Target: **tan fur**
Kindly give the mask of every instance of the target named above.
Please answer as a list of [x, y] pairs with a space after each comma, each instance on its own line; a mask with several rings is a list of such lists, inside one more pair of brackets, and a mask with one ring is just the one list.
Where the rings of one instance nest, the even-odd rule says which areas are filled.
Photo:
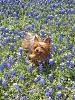
[[22, 48], [26, 50], [28, 50], [29, 57], [31, 60], [31, 61], [35, 63], [37, 61], [42, 61], [46, 59], [49, 53], [50, 47], [50, 37], [47, 37], [43, 40], [37, 36], [33, 36], [32, 33], [27, 33], [27, 34], [24, 39], [22, 43]]

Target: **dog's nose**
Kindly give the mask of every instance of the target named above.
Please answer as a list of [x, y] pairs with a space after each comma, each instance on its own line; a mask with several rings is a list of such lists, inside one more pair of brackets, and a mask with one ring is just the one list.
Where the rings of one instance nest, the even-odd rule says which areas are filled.
[[37, 50], [36, 48], [36, 52], [39, 52], [38, 48]]

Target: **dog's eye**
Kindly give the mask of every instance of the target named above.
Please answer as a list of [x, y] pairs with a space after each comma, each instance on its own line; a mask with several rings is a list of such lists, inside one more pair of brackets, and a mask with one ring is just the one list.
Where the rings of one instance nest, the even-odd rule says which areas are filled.
[[38, 47], [36, 46], [33, 48], [36, 49]]

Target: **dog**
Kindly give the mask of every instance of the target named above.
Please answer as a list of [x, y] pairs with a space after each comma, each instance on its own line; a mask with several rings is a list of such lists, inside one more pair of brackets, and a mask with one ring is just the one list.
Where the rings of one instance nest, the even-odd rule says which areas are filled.
[[36, 63], [38, 61], [44, 61], [47, 57], [50, 52], [50, 38], [48, 35], [47, 37], [43, 39], [39, 37], [36, 35], [35, 36], [28, 32], [29, 33], [26, 33], [25, 37], [22, 42], [22, 48], [26, 50], [28, 53], [28, 57], [30, 61], [31, 59], [31, 62]]

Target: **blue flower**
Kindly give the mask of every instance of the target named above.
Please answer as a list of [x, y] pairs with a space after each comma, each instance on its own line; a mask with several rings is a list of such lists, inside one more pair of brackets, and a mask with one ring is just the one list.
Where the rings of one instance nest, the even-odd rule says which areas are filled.
[[9, 77], [9, 74], [6, 72], [4, 72], [4, 76], [7, 81]]
[[60, 69], [64, 69], [65, 64], [64, 63], [60, 63], [60, 67], [59, 65]]
[[0, 76], [0, 85], [2, 82], [2, 78]]
[[40, 80], [41, 76], [37, 75], [34, 80], [34, 82], [38, 82]]
[[7, 88], [7, 84], [6, 80], [2, 80], [2, 86], [5, 88]]
[[63, 38], [63, 34], [61, 32], [59, 35], [59, 41], [62, 42]]
[[14, 49], [14, 44], [10, 44], [9, 49], [12, 50]]
[[52, 74], [49, 74], [48, 76], [48, 80], [52, 81], [54, 78]]
[[41, 35], [40, 33], [41, 37], [45, 37], [46, 35], [45, 31], [43, 30], [41, 30]]
[[6, 54], [6, 58], [8, 58], [9, 60], [10, 55], [8, 54]]
[[43, 71], [43, 67], [41, 63], [38, 67], [38, 69], [41, 73]]
[[11, 69], [10, 72], [11, 77], [15, 77], [15, 73], [14, 69]]
[[49, 91], [48, 93], [47, 91], [45, 94], [46, 97], [49, 97], [50, 95]]
[[51, 87], [46, 87], [45, 92], [45, 96], [49, 97], [50, 96], [51, 96], [53, 91]]
[[53, 65], [55, 63], [53, 59], [49, 59], [49, 65]]
[[72, 99], [75, 100], [75, 95], [73, 95]]
[[25, 34], [25, 32], [24, 31], [20, 31], [19, 33], [18, 31], [19, 36], [23, 38]]
[[53, 4], [50, 5], [50, 10], [53, 11], [55, 7], [55, 5]]
[[61, 92], [56, 92], [56, 97], [57, 99], [61, 97], [62, 96]]
[[57, 83], [55, 87], [56, 87], [57, 90], [61, 90], [63, 87], [62, 88], [61, 84]]
[[5, 32], [8, 33], [9, 33], [9, 29], [7, 28], [5, 28]]
[[52, 100], [52, 98], [50, 96], [46, 99], [48, 100]]
[[5, 26], [1, 26], [0, 29], [2, 31], [6, 30], [5, 29]]
[[23, 48], [21, 47], [19, 47], [18, 50], [19, 53], [22, 53]]
[[75, 83], [72, 84], [72, 89], [75, 89]]
[[28, 66], [27, 69], [29, 72], [32, 72], [33, 68], [33, 65], [32, 64]]
[[13, 88], [14, 86], [16, 90], [21, 92], [22, 90], [20, 86], [16, 83], [13, 83]]
[[21, 56], [22, 56], [20, 52], [18, 52], [17, 55], [17, 60], [20, 60]]
[[40, 84], [45, 85], [46, 82], [44, 77], [40, 77], [39, 83], [42, 83]]
[[70, 49], [70, 51], [73, 47], [73, 45], [72, 44], [68, 44], [68, 49]]
[[14, 93], [13, 96], [14, 99], [16, 99], [17, 95], [17, 93]]
[[0, 70], [1, 72], [4, 68], [3, 64], [0, 64]]
[[75, 61], [70, 61], [70, 66], [68, 67], [74, 67], [75, 65]]
[[22, 79], [20, 80], [24, 79], [25, 75], [24, 74], [20, 74], [19, 77], [19, 79]]
[[26, 96], [22, 96], [21, 95], [20, 100], [28, 100]]

